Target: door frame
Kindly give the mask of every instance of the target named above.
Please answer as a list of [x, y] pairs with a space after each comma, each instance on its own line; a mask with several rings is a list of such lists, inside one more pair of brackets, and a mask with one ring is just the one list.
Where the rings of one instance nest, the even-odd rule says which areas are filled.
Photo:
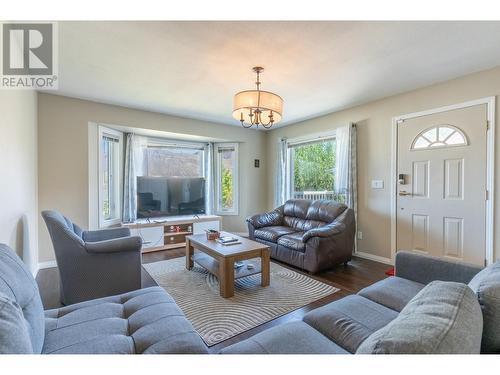
[[390, 179], [391, 189], [391, 259], [394, 263], [397, 244], [397, 181], [398, 166], [397, 164], [398, 156], [398, 125], [407, 120], [434, 114], [486, 104], [487, 106], [487, 124], [488, 128], [487, 133], [487, 150], [486, 157], [487, 161], [486, 174], [486, 187], [487, 191], [486, 208], [486, 212], [485, 265], [493, 264], [494, 254], [494, 201], [495, 173], [494, 169], [495, 159], [495, 114], [496, 96], [492, 96], [431, 109], [397, 116], [392, 118], [391, 163], [391, 175]]

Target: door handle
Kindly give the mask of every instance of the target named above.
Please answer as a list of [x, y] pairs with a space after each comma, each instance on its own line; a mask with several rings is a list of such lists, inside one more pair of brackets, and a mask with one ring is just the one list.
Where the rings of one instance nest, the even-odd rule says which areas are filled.
[[399, 194], [401, 196], [410, 196], [413, 194], [405, 191], [400, 191]]

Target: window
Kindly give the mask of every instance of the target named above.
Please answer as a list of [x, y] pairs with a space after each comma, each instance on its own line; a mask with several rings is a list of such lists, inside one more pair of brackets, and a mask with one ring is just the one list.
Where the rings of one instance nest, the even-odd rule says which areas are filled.
[[317, 140], [294, 142], [289, 142], [288, 157], [289, 170], [287, 183], [290, 197], [298, 199], [322, 199], [335, 200], [341, 202], [345, 202], [345, 195], [334, 193], [335, 181], [336, 149], [336, 142], [335, 137], [330, 135]]
[[99, 226], [104, 227], [121, 222], [121, 176], [122, 154], [122, 133], [103, 127], [99, 127]]
[[450, 125], [440, 125], [425, 130], [417, 135], [411, 145], [411, 150], [419, 150], [433, 148], [437, 148], [461, 146], [468, 145], [467, 140], [463, 132], [459, 129]]
[[166, 140], [160, 140], [148, 139], [147, 146], [143, 151], [143, 170], [145, 176], [154, 177], [205, 177], [204, 166], [204, 144], [173, 143]]
[[223, 215], [238, 215], [238, 158], [238, 143], [221, 143], [215, 145], [214, 149], [215, 163], [216, 197], [215, 201], [216, 205], [216, 213]]

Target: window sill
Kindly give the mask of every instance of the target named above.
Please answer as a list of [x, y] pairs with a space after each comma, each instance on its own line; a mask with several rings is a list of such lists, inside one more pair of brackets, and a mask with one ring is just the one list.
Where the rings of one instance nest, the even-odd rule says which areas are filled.
[[223, 216], [239, 216], [239, 213], [237, 212], [233, 212], [235, 211], [231, 212], [223, 211], [222, 212], [218, 211], [217, 210], [216, 215]]
[[102, 229], [109, 228], [117, 225], [121, 225], [122, 221], [121, 218], [116, 218], [118, 219], [107, 220], [103, 222], [100, 223], [99, 228]]

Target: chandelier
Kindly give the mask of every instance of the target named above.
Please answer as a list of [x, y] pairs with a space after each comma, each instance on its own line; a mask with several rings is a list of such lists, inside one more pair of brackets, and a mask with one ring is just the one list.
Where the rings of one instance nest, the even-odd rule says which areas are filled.
[[261, 67], [254, 67], [253, 70], [256, 74], [256, 90], [247, 90], [239, 92], [234, 96], [233, 109], [233, 117], [241, 122], [241, 125], [245, 128], [249, 128], [255, 125], [257, 126], [262, 125], [265, 129], [271, 128], [273, 124], [278, 123], [282, 117], [283, 101], [281, 97], [271, 92], [260, 90], [260, 74], [264, 69]]

